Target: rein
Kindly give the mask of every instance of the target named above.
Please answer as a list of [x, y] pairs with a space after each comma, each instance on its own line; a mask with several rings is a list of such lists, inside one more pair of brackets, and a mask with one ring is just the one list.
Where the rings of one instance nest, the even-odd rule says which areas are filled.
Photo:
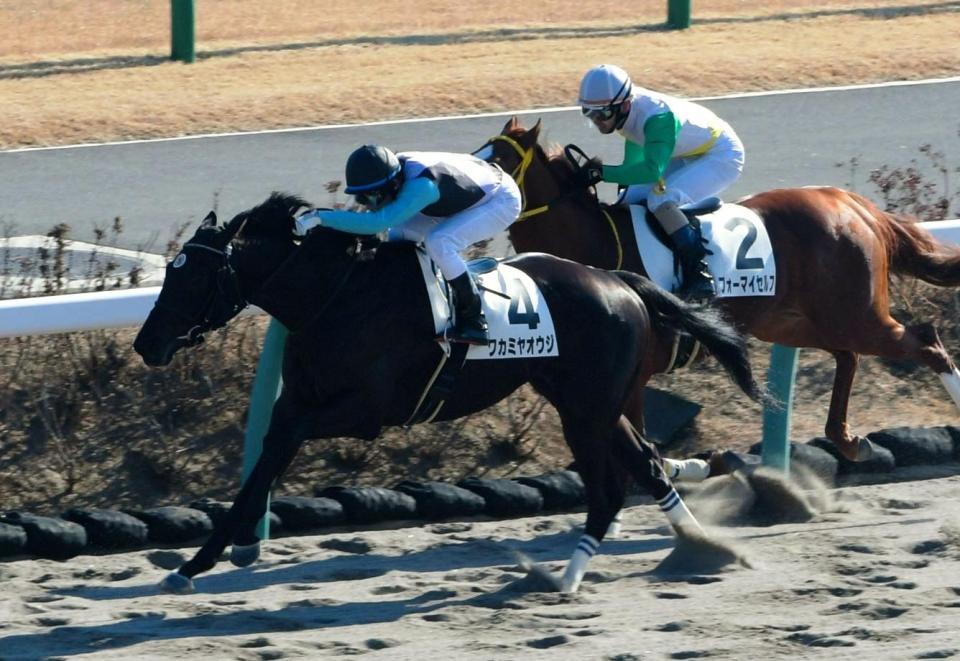
[[[193, 324], [184, 334], [176, 338], [186, 346], [195, 346], [203, 342], [203, 334], [220, 327], [247, 306], [247, 301], [243, 298], [236, 273], [229, 260], [230, 254], [228, 250], [221, 250], [198, 243], [187, 242], [182, 248], [183, 252], [189, 248], [206, 250], [220, 257], [222, 261], [215, 274], [217, 287], [211, 290], [204, 305], [198, 322], [190, 315], [178, 308], [157, 300], [154, 306], [173, 315], [187, 320]], [[214, 311], [219, 301], [229, 301], [229, 312], [222, 319], [214, 318]], [[232, 286], [230, 291], [224, 290], [226, 281]]]
[[[511, 173], [521, 192], [522, 200], [521, 212], [516, 222], [519, 222], [528, 218], [548, 211], [551, 203], [548, 203], [534, 209], [526, 210], [527, 198], [524, 188], [525, 175], [533, 159], [534, 153], [534, 147], [524, 149], [516, 140], [509, 136], [503, 134], [492, 137], [487, 143], [490, 144], [501, 141], [511, 146], [520, 158], [520, 162]], [[609, 225], [613, 234], [617, 251], [617, 262], [615, 268], [620, 269], [623, 263], [623, 248], [619, 233], [612, 218], [606, 209], [599, 207], [601, 212]], [[559, 200], [572, 194], [572, 190], [557, 197], [554, 203]]]

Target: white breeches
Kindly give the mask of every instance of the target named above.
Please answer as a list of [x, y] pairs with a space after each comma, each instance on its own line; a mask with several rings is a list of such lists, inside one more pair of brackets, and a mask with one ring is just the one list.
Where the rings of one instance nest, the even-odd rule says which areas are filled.
[[427, 253], [439, 267], [445, 279], [449, 281], [466, 272], [466, 265], [459, 252], [477, 242], [493, 238], [496, 234], [507, 229], [519, 216], [522, 202], [519, 189], [511, 177], [504, 175], [500, 187], [484, 202], [448, 217], [432, 217], [419, 215], [400, 226], [389, 230], [388, 240], [409, 240], [424, 244]]
[[617, 202], [632, 204], [645, 202], [651, 211], [655, 210], [664, 203], [671, 202], [681, 205], [699, 202], [708, 197], [717, 195], [737, 180], [742, 172], [744, 164], [744, 149], [738, 138], [724, 133], [707, 153], [701, 156], [684, 159], [675, 159], [671, 161], [664, 173], [665, 186], [662, 191], [656, 184], [630, 185], [620, 196]]

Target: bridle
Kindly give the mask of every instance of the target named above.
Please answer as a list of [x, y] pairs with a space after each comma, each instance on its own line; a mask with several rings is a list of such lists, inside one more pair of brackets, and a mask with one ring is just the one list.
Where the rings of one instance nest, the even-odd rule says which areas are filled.
[[204, 333], [220, 328], [249, 304], [241, 293], [239, 279], [230, 261], [230, 247], [222, 250], [199, 243], [187, 242], [182, 248], [181, 252], [192, 250], [202, 250], [214, 253], [219, 258], [220, 262], [214, 274], [216, 281], [216, 287], [211, 289], [198, 315], [192, 315], [158, 298], [154, 307], [183, 320], [193, 325], [183, 334], [175, 338], [183, 346], [191, 347], [202, 343]]
[[509, 136], [501, 134], [493, 137], [478, 150], [480, 151], [498, 141], [504, 142], [514, 149], [520, 159], [519, 163], [510, 174], [515, 181], [521, 193], [522, 204], [520, 213], [517, 220], [521, 221], [549, 210], [549, 203], [530, 210], [526, 209], [528, 199], [525, 190], [525, 175], [533, 159], [535, 146], [525, 149], [514, 139]]
[[[511, 177], [515, 180], [520, 191], [522, 200], [521, 211], [516, 222], [519, 222], [528, 218], [548, 211], [551, 205], [573, 194], [573, 190], [562, 193], [552, 201], [530, 210], [526, 210], [527, 198], [524, 185], [526, 173], [534, 157], [535, 145], [525, 149], [516, 139], [504, 134], [500, 134], [490, 139], [473, 154], [478, 153], [488, 146], [492, 147], [495, 142], [501, 141], [509, 145], [516, 153], [521, 160], [511, 173]], [[616, 269], [622, 268], [623, 260], [623, 251], [621, 239], [615, 223], [606, 209], [600, 206], [600, 210], [606, 219], [613, 234], [617, 250], [617, 258]], [[586, 156], [580, 148], [572, 144], [564, 148], [565, 156], [576, 165], [574, 153], [584, 157]]]

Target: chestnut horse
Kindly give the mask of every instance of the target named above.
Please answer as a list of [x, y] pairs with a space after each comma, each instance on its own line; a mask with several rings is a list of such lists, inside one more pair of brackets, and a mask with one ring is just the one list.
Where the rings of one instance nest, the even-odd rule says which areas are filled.
[[[960, 374], [943, 346], [934, 327], [928, 323], [904, 326], [889, 315], [889, 275], [911, 276], [941, 287], [960, 285], [960, 248], [942, 244], [914, 220], [885, 212], [860, 195], [831, 186], [771, 190], [737, 201], [758, 214], [767, 230], [776, 261], [776, 292], [774, 296], [720, 298], [713, 301], [740, 330], [761, 340], [794, 347], [818, 348], [832, 353], [837, 363], [825, 433], [846, 459], [863, 461], [873, 454], [869, 440], [851, 434], [847, 421], [849, 397], [861, 354], [918, 362], [937, 372], [956, 405], [960, 408]], [[541, 251], [600, 268], [620, 268], [646, 275], [637, 249], [630, 211], [626, 206], [600, 204], [595, 189], [576, 186], [578, 168], [572, 147], [544, 149], [538, 142], [541, 123], [526, 131], [515, 117], [477, 152], [513, 175], [524, 194], [524, 211], [508, 232], [516, 252]], [[625, 411], [635, 425], [643, 430], [638, 400]]]
[[[385, 426], [402, 425], [418, 407], [422, 391], [435, 376], [443, 352], [435, 340], [436, 329], [420, 263], [412, 242], [372, 245], [356, 236], [319, 227], [300, 240], [292, 234], [296, 215], [310, 206], [298, 197], [277, 194], [221, 226], [212, 211], [168, 267], [158, 301], [137, 335], [134, 347], [148, 366], [166, 366], [180, 348], [198, 345], [206, 332], [224, 326], [250, 302], [263, 308], [291, 331], [284, 349], [282, 390], [275, 404], [260, 458], [227, 514], [195, 556], [161, 582], [164, 590], [183, 593], [193, 590], [193, 577], [212, 568], [229, 542], [235, 542], [230, 560], [240, 567], [253, 563], [260, 553], [255, 527], [264, 514], [268, 492], [306, 440], [339, 437], [374, 440]], [[744, 339], [714, 311], [695, 309], [633, 273], [603, 271], [541, 253], [517, 257], [501, 264], [502, 277], [515, 284], [508, 291], [511, 323], [526, 325], [542, 321], [530, 302], [530, 291], [542, 293], [553, 322], [554, 353], [520, 355], [506, 360], [468, 360], [435, 420], [455, 419], [489, 407], [528, 382], [555, 406], [587, 492], [587, 526], [558, 588], [575, 592], [591, 558], [623, 503], [629, 477], [654, 496], [679, 535], [699, 537], [703, 533], [671, 483], [655, 450], [622, 415], [623, 403], [647, 364], [672, 345], [659, 340], [684, 330], [705, 344], [746, 394], [762, 400], [766, 395], [753, 379]]]

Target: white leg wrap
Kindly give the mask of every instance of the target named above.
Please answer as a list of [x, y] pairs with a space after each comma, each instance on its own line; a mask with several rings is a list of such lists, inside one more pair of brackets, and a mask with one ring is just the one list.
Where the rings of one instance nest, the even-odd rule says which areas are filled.
[[577, 591], [584, 575], [585, 575], [587, 565], [590, 559], [596, 554], [599, 543], [596, 539], [589, 535], [583, 535], [580, 540], [576, 549], [573, 554], [562, 579], [561, 590], [564, 593], [573, 593]]
[[683, 528], [705, 534], [699, 523], [675, 490], [673, 489], [664, 497], [657, 501], [659, 506], [664, 513], [675, 530]]
[[688, 482], [700, 482], [704, 480], [709, 476], [710, 470], [710, 466], [706, 461], [699, 459], [674, 460], [674, 459], [663, 458], [663, 465], [666, 472], [671, 481]]
[[960, 372], [955, 368], [951, 373], [942, 373], [938, 374], [944, 386], [950, 395], [955, 405], [960, 409]]
[[604, 539], [608, 538], [612, 539], [617, 538], [620, 534], [622, 526], [622, 510], [619, 510], [609, 525]]

